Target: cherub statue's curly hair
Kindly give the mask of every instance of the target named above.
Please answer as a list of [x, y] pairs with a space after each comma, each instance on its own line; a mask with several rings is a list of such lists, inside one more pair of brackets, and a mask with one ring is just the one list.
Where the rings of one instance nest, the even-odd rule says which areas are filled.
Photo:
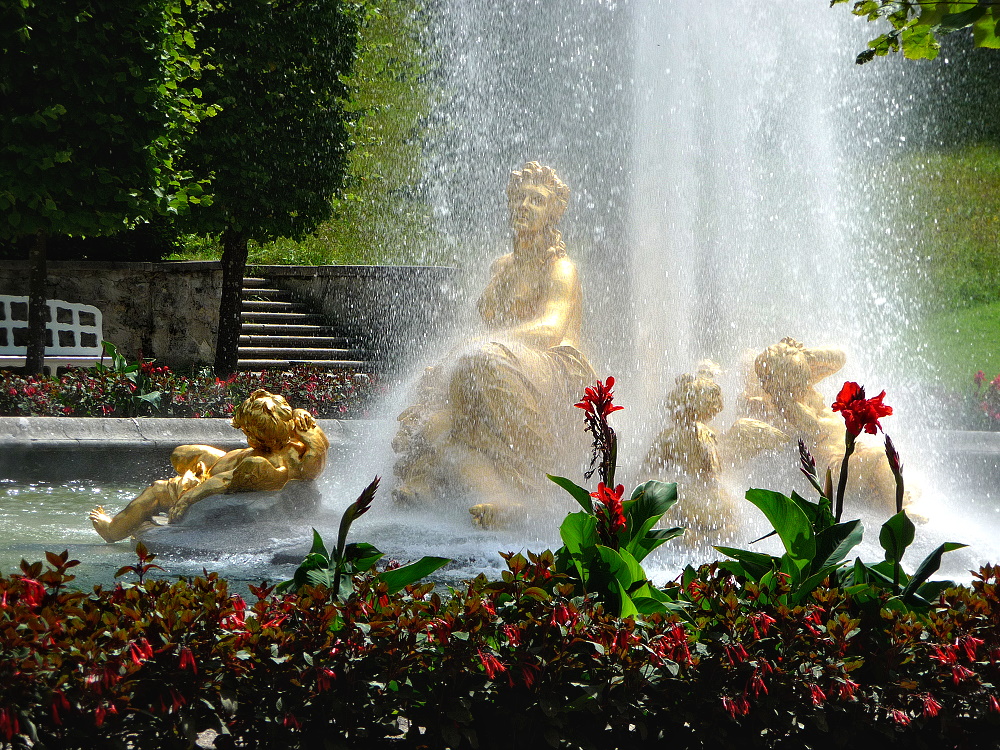
[[290, 442], [294, 431], [292, 420], [293, 410], [284, 398], [262, 389], [257, 389], [233, 411], [232, 426], [243, 431], [252, 447], [272, 451], [281, 449]]

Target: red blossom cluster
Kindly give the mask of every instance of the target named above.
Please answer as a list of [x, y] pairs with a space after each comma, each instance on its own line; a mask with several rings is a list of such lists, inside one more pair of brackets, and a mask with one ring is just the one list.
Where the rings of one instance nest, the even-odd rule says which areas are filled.
[[843, 415], [848, 433], [853, 437], [857, 437], [862, 431], [873, 434], [882, 429], [878, 419], [893, 414], [892, 407], [884, 404], [883, 399], [886, 394], [884, 390], [877, 396], [869, 399], [865, 397], [864, 387], [852, 382], [845, 382], [832, 406], [833, 411], [839, 411]]
[[604, 544], [613, 548], [618, 548], [618, 533], [626, 529], [627, 523], [623, 508], [622, 499], [624, 492], [624, 486], [620, 484], [613, 489], [606, 486], [603, 482], [599, 482], [597, 490], [590, 495], [596, 500], [594, 504], [598, 534]]

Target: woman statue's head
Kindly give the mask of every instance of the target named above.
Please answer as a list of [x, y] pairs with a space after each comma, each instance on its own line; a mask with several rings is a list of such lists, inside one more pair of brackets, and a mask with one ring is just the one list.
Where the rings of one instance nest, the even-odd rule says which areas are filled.
[[569, 187], [559, 179], [554, 169], [533, 161], [526, 164], [521, 170], [513, 172], [507, 187], [507, 193], [512, 223], [516, 232], [520, 234], [538, 235], [547, 230], [555, 234], [558, 242], [558, 233], [554, 228], [568, 205]]

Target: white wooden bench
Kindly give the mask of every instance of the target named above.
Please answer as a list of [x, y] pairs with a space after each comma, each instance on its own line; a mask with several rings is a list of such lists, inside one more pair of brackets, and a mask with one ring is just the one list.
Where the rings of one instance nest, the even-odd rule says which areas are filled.
[[[59, 300], [48, 300], [46, 331], [47, 338], [44, 359], [44, 368], [50, 372], [67, 367], [90, 367], [102, 360], [102, 314], [96, 306]], [[21, 367], [25, 364], [27, 352], [28, 300], [27, 296], [0, 295], [0, 367]]]

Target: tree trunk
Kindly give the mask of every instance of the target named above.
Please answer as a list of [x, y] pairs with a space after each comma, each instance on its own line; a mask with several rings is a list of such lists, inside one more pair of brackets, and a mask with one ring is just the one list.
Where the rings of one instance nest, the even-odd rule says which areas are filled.
[[214, 368], [217, 378], [227, 378], [236, 372], [238, 356], [238, 347], [241, 328], [242, 286], [248, 253], [248, 237], [242, 233], [228, 228], [222, 235], [223, 252], [221, 262], [223, 274], [219, 318], [219, 327]]
[[47, 335], [46, 324], [49, 313], [47, 303], [47, 261], [46, 236], [44, 232], [38, 232], [29, 254], [28, 332], [27, 351], [25, 366], [25, 373], [40, 375], [44, 373], [44, 357]]

